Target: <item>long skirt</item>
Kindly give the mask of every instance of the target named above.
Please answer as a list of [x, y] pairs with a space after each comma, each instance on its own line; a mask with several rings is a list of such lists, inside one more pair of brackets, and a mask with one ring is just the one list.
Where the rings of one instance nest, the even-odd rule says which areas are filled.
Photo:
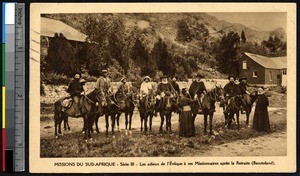
[[191, 111], [184, 111], [179, 114], [179, 136], [186, 137], [191, 137], [195, 135], [194, 119], [193, 119]]
[[254, 130], [259, 131], [270, 132], [270, 124], [269, 117], [268, 113], [267, 106], [261, 106], [257, 105], [255, 109], [253, 120], [253, 128]]

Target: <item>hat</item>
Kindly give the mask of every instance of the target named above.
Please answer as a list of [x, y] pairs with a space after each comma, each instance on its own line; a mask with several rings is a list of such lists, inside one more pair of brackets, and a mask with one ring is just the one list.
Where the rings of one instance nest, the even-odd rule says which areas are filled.
[[242, 80], [247, 80], [247, 78], [243, 77], [239, 79], [240, 83]]
[[121, 79], [121, 83], [122, 82], [128, 78], [124, 77]]
[[231, 77], [232, 78], [235, 80], [236, 79], [235, 76], [231, 75], [228, 77], [228, 79], [229, 81]]
[[79, 74], [80, 78], [81, 76], [81, 72], [75, 72], [74, 76], [75, 78], [75, 75]]
[[205, 77], [201, 74], [200, 73], [196, 74], [195, 78], [196, 77], [197, 78], [203, 78]]
[[168, 76], [164, 75], [161, 77], [161, 79], [168, 78]]
[[143, 80], [148, 79], [150, 82], [151, 78], [149, 76], [145, 76]]

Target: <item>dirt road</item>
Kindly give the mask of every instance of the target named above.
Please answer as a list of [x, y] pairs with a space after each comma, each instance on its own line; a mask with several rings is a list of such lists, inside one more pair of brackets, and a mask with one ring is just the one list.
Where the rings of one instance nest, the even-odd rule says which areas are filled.
[[241, 140], [228, 143], [216, 146], [213, 146], [210, 151], [205, 151], [201, 154], [204, 156], [224, 156], [228, 157], [233, 156], [283, 156], [287, 154], [287, 144], [286, 133], [287, 132], [283, 131], [282, 132], [270, 133], [272, 134], [260, 136], [256, 138], [252, 138], [245, 140]]

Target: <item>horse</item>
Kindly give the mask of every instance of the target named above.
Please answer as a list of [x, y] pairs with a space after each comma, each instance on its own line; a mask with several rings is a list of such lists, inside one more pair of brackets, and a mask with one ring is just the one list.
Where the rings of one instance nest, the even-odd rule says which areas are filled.
[[163, 128], [162, 127], [164, 123], [164, 119], [166, 118], [166, 132], [167, 130], [170, 135], [172, 133], [171, 122], [172, 112], [175, 112], [176, 104], [177, 100], [176, 97], [174, 97], [170, 95], [165, 95], [167, 96], [161, 97], [163, 98], [159, 101], [160, 107], [158, 110], [161, 118], [161, 122], [159, 132], [161, 133], [163, 132]]
[[66, 125], [70, 130], [70, 127], [68, 123], [68, 116], [77, 118], [76, 113], [79, 109], [84, 120], [84, 122], [85, 138], [91, 138], [91, 134], [90, 134], [92, 126], [93, 120], [95, 118], [96, 112], [96, 104], [97, 102], [101, 102], [104, 97], [104, 95], [99, 90], [95, 89], [87, 95], [83, 95], [79, 100], [79, 102], [80, 106], [73, 102], [71, 106], [72, 107], [67, 108], [69, 109], [63, 110], [63, 102], [66, 98], [64, 97], [58, 100], [54, 103], [54, 113], [55, 133], [55, 137], [58, 138], [58, 134], [62, 135], [61, 130], [61, 122], [64, 121], [64, 125]]
[[[139, 108], [139, 104], [140, 100], [139, 95], [137, 92], [133, 91], [126, 95], [125, 102], [125, 108], [120, 111], [125, 113], [125, 130], [131, 130], [132, 120], [132, 118], [135, 107]], [[120, 113], [116, 115], [117, 128], [119, 131], [119, 121], [121, 114], [122, 113]]]
[[237, 95], [232, 97], [228, 100], [228, 104], [225, 104], [224, 110], [225, 122], [225, 126], [226, 124], [229, 129], [231, 126], [232, 120], [234, 119], [234, 115], [236, 115], [237, 119], [238, 130], [240, 128], [239, 119], [239, 113], [241, 109], [241, 107], [245, 110], [246, 114], [246, 125], [249, 126], [249, 119], [253, 104], [256, 97], [255, 96], [257, 95], [253, 94], [244, 94], [242, 95]]
[[[139, 110], [141, 125], [141, 130], [142, 132], [144, 130], [145, 134], [148, 130], [147, 122], [149, 116], [149, 130], [152, 131], [152, 118], [153, 118], [156, 105], [156, 100], [155, 95], [153, 90], [149, 90], [149, 92], [146, 96], [142, 97], [140, 102], [139, 105]], [[144, 125], [144, 129], [143, 128]]]
[[238, 128], [239, 129], [240, 129], [239, 116], [240, 109], [242, 100], [241, 97], [241, 95], [237, 95], [230, 98], [229, 99], [227, 104], [225, 104], [225, 109], [224, 113], [225, 119], [225, 124], [228, 128], [229, 129], [231, 128], [231, 124], [234, 118], [234, 115], [236, 115], [237, 122]]
[[[118, 91], [106, 97], [107, 105], [105, 106], [103, 106], [103, 110], [105, 118], [106, 128], [106, 136], [108, 136], [109, 121], [109, 117], [111, 117], [112, 134], [114, 134], [115, 122], [116, 115], [121, 113], [121, 109], [122, 110], [126, 107], [125, 102], [126, 96], [124, 92], [119, 90]], [[96, 128], [96, 132], [99, 133], [98, 122], [99, 117], [98, 115], [95, 119]]]
[[202, 102], [200, 101], [201, 97], [201, 95], [199, 92], [197, 95], [197, 103], [196, 103], [191, 107], [192, 109], [192, 114], [194, 119], [194, 121], [196, 117], [200, 108], [202, 107], [202, 112], [204, 116], [204, 134], [207, 134], [207, 121], [209, 116], [209, 126], [210, 130], [209, 134], [212, 135], [213, 135], [213, 127], [212, 122], [213, 124], [213, 118], [215, 110], [215, 103], [216, 101], [223, 102], [224, 100], [224, 89], [220, 86], [215, 86], [212, 90], [203, 95]]

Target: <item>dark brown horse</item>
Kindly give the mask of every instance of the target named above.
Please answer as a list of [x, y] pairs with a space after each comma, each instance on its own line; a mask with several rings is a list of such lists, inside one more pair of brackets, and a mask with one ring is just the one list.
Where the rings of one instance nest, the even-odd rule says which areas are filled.
[[169, 95], [164, 96], [159, 102], [160, 105], [158, 110], [161, 118], [161, 122], [159, 132], [162, 133], [163, 133], [163, 126], [165, 118], [166, 120], [166, 132], [167, 130], [170, 135], [172, 132], [171, 122], [172, 112], [175, 112], [176, 110], [177, 105], [177, 101], [176, 97], [173, 97]]
[[[133, 91], [126, 95], [125, 102], [125, 108], [121, 110], [125, 115], [125, 130], [131, 130], [132, 120], [132, 118], [135, 107], [139, 108], [139, 104], [140, 100], [139, 95], [136, 91]], [[119, 131], [119, 121], [121, 114], [122, 113], [120, 113], [116, 115], [117, 128]]]
[[79, 102], [80, 106], [78, 107], [76, 103], [73, 102], [73, 103], [70, 108], [67, 109], [63, 111], [63, 102], [65, 98], [65, 97], [60, 99], [54, 103], [54, 112], [55, 132], [55, 137], [57, 138], [59, 133], [60, 136], [61, 134], [61, 123], [64, 119], [64, 122], [68, 128], [69, 130], [68, 117], [70, 117], [68, 116], [77, 118], [76, 116], [76, 112], [78, 112], [78, 108], [79, 109], [84, 120], [85, 137], [91, 138], [90, 134], [94, 118], [95, 118], [96, 112], [97, 111], [96, 104], [97, 102], [101, 102], [104, 97], [104, 95], [99, 90], [95, 89], [90, 93], [86, 95], [83, 95], [79, 100]]
[[211, 91], [208, 91], [205, 95], [204, 94], [201, 102], [200, 98], [201, 100], [201, 94], [197, 94], [197, 103], [195, 103], [192, 107], [192, 112], [194, 119], [194, 121], [196, 117], [200, 108], [202, 107], [202, 112], [204, 116], [204, 134], [207, 134], [207, 121], [209, 116], [209, 122], [210, 134], [213, 135], [213, 118], [215, 110], [215, 104], [218, 100], [220, 102], [224, 101], [224, 92], [223, 88], [219, 86], [215, 86]]
[[[106, 97], [107, 103], [107, 105], [103, 107], [103, 111], [105, 116], [106, 128], [106, 135], [108, 135], [109, 121], [109, 117], [111, 117], [112, 134], [114, 134], [115, 123], [115, 119], [117, 115], [121, 113], [121, 112], [125, 107], [125, 102], [126, 96], [124, 92], [122, 91], [118, 91], [114, 93], [113, 94]], [[95, 119], [96, 128], [96, 132], [99, 133], [98, 124], [99, 115]]]
[[246, 94], [242, 94], [244, 95], [239, 95], [232, 97], [227, 101], [229, 102], [225, 104], [223, 110], [224, 108], [225, 126], [226, 124], [228, 128], [230, 128], [233, 120], [234, 120], [234, 115], [236, 115], [237, 119], [238, 130], [240, 127], [239, 118], [240, 114], [239, 113], [241, 109], [241, 107], [245, 110], [246, 114], [246, 125], [249, 126], [249, 119], [253, 104], [256, 97], [255, 96], [257, 95], [253, 94], [250, 95]]
[[152, 128], [152, 117], [153, 119], [155, 109], [156, 101], [155, 95], [153, 90], [150, 90], [148, 94], [142, 98], [141, 99], [139, 107], [140, 118], [141, 124], [141, 131], [143, 131], [143, 128], [145, 133], [148, 131], [147, 121], [149, 116], [149, 129], [151, 132]]

